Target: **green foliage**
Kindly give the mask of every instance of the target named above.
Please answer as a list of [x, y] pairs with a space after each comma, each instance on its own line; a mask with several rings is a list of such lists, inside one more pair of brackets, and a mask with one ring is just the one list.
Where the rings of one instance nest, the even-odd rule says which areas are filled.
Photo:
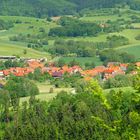
[[46, 38], [47, 34], [45, 33], [45, 29], [41, 27], [39, 28], [39, 32], [41, 32], [41, 34], [34, 35], [28, 34], [26, 35], [20, 34], [13, 36], [9, 37], [9, 40], [12, 41], [20, 42], [24, 42], [28, 43], [27, 47], [29, 48], [38, 49], [43, 48], [43, 46], [48, 45], [48, 40]]
[[1, 133], [0, 137], [3, 139], [13, 139], [17, 140], [22, 139], [40, 139], [38, 140], [47, 139], [65, 139], [69, 140], [90, 139], [96, 139], [117, 140], [140, 139], [139, 135], [140, 125], [139, 126], [140, 118], [139, 108], [140, 104], [140, 98], [139, 93], [128, 91], [119, 91], [111, 90], [105, 97], [103, 91], [96, 81], [90, 81], [83, 86], [83, 93], [77, 93], [76, 95], [68, 94], [64, 92], [59, 93], [56, 98], [49, 102], [47, 102], [36, 100], [34, 96], [31, 96], [29, 103], [25, 102], [20, 107], [17, 103], [16, 109], [13, 105], [9, 110], [9, 93], [5, 91], [0, 91], [0, 110], [1, 112], [0, 117], [0, 121], [4, 129], [0, 128]]
[[112, 36], [108, 36], [107, 39], [108, 43], [109, 41], [109, 46], [112, 47], [116, 47], [120, 46], [127, 45], [129, 44], [129, 40], [123, 36], [118, 36], [114, 35]]
[[28, 77], [30, 80], [34, 80], [40, 82], [44, 82], [48, 79], [51, 79], [51, 76], [47, 73], [42, 73], [42, 71], [38, 68], [36, 69], [35, 69], [34, 73], [30, 73], [29, 72]]
[[136, 40], [140, 40], [140, 35], [139, 35], [135, 37]]
[[85, 63], [85, 68], [87, 69], [91, 69], [96, 67], [94, 66], [96, 66], [94, 62], [88, 63], [89, 62]]
[[[19, 1], [17, 0], [13, 0], [9, 1], [1, 0], [0, 11], [1, 14], [6, 15], [4, 14], [15, 15], [33, 16], [39, 17], [46, 16], [47, 13], [50, 16], [58, 15], [63, 14], [70, 14], [75, 13], [77, 9], [82, 8], [87, 8], [87, 6], [91, 7], [92, 6], [90, 5], [94, 6], [96, 3], [96, 7], [98, 5], [98, 6], [104, 1], [102, 1], [98, 4], [95, 0], [94, 3], [90, 0], [87, 2], [81, 3], [83, 2], [79, 1], [78, 4], [76, 0], [75, 1], [67, 0], [69, 1], [63, 0], [58, 1], [56, 0], [52, 1], [48, 0], [35, 0], [37, 1], [29, 0], [30, 1], [22, 0], [19, 4]], [[112, 4], [114, 5], [114, 3], [111, 3]], [[105, 3], [104, 3], [105, 5], [107, 4]], [[80, 5], [82, 4], [83, 6]]]
[[96, 54], [96, 48], [94, 47], [95, 45], [94, 43], [79, 41], [75, 41], [71, 40], [67, 41], [63, 40], [56, 40], [53, 47], [49, 48], [48, 50], [51, 54], [56, 55], [71, 56], [86, 57], [94, 57]]
[[112, 49], [108, 49], [108, 50], [101, 51], [100, 56], [101, 61], [105, 62], [103, 63], [112, 62], [117, 62], [128, 63], [135, 62], [135, 57], [132, 55], [125, 52], [120, 52]]
[[125, 87], [129, 87], [133, 86], [133, 79], [134, 77], [127, 75], [118, 75], [113, 78], [109, 79], [108, 80], [104, 82], [103, 86], [105, 86], [103, 87], [109, 89], [112, 88]]
[[88, 82], [86, 86], [85, 84], [85, 87], [83, 91], [83, 93], [88, 93], [93, 94], [97, 95], [95, 94], [102, 94], [103, 93], [102, 89], [99, 85], [97, 81], [92, 80]]
[[60, 67], [62, 67], [67, 64], [65, 62], [63, 59], [59, 59], [55, 64], [55, 66]]
[[[33, 99], [30, 103], [28, 108], [24, 103], [18, 115], [18, 119], [16, 125], [6, 126], [4, 137], [6, 139], [14, 137], [16, 139], [23, 139], [23, 138], [27, 139], [32, 138], [37, 139], [35, 138], [44, 139], [70, 139], [74, 140], [85, 139], [103, 139], [112, 140], [116, 139], [119, 140], [123, 139], [125, 140], [135, 138], [139, 138], [139, 131], [140, 127], [138, 124], [140, 120], [140, 115], [137, 106], [135, 106], [140, 100], [140, 98], [136, 94], [111, 91], [111, 92], [107, 97], [107, 102], [105, 102], [111, 106], [111, 108], [109, 108], [105, 105], [102, 96], [98, 96], [95, 94], [85, 94], [69, 95], [64, 92], [60, 93], [53, 101], [49, 102], [49, 106], [46, 102], [40, 102]], [[20, 127], [18, 131], [15, 130]]]
[[127, 68], [126, 73], [126, 74], [130, 74], [129, 73], [136, 70], [137, 68], [135, 64], [131, 63], [130, 63]]
[[134, 76], [133, 83], [134, 81], [133, 85], [134, 83], [134, 87], [139, 93], [140, 91], [140, 73], [138, 73], [138, 74]]
[[60, 15], [61, 14], [71, 14], [75, 12], [75, 5], [69, 2], [64, 0], [60, 0], [59, 2], [56, 0], [52, 1], [48, 0], [27, 0], [29, 1], [24, 0], [20, 1], [20, 4], [18, 0], [13, 0], [9, 1], [1, 0], [0, 11], [1, 14], [4, 15], [6, 14], [11, 15], [30, 16], [34, 16], [39, 17], [39, 18], [47, 15], [52, 16]]
[[[139, 6], [140, 4], [139, 0], [132, 0], [134, 1], [128, 0], [106, 0], [107, 1], [102, 0], [98, 1], [94, 0], [78, 1], [80, 0], [58, 0], [60, 1], [55, 0], [51, 1], [52, 0], [34, 0], [36, 1], [31, 0], [25, 1], [27, 0], [22, 0], [19, 4], [19, 1], [17, 0], [11, 0], [9, 1], [1, 0], [0, 10], [0, 14], [3, 15], [15, 15], [29, 16], [44, 17], [48, 15], [49, 16], [65, 15], [75, 14], [78, 10], [78, 12], [82, 10], [83, 11], [87, 9], [94, 9], [109, 8], [114, 7], [121, 8], [121, 7], [123, 8], [126, 4], [130, 6], [130, 8], [137, 10], [140, 10]], [[119, 14], [119, 10], [117, 9], [113, 11], [116, 15], [116, 13]], [[80, 13], [81, 15], [81, 12]]]
[[25, 62], [21, 60], [8, 60], [4, 61], [1, 61], [0, 64], [0, 70], [7, 69], [13, 67], [21, 67], [25, 66]]
[[134, 1], [130, 1], [130, 6], [131, 8], [136, 10], [140, 10], [140, 1], [138, 0], [132, 0]]
[[20, 97], [24, 97], [28, 96], [35, 95], [39, 94], [39, 91], [36, 85], [28, 79], [27, 78], [19, 77], [11, 76], [5, 86], [4, 89], [8, 90], [10, 94], [11, 98], [14, 97], [14, 96], [19, 98]]
[[14, 27], [14, 25], [12, 21], [7, 21], [7, 22], [3, 20], [0, 19], [0, 30], [7, 30], [13, 27]]
[[56, 88], [65, 88], [70, 87], [75, 88], [79, 85], [76, 83], [79, 83], [77, 82], [81, 80], [81, 75], [78, 73], [74, 73], [76, 74], [71, 75], [67, 73], [66, 72], [63, 76], [63, 78], [54, 78], [50, 79], [51, 84], [54, 85], [55, 85]]
[[101, 27], [95, 23], [90, 23], [81, 21], [77, 19], [69, 18], [61, 18], [60, 21], [61, 27], [57, 27], [50, 29], [49, 36], [65, 36], [70, 37], [85, 36], [96, 36], [100, 31], [101, 33]]

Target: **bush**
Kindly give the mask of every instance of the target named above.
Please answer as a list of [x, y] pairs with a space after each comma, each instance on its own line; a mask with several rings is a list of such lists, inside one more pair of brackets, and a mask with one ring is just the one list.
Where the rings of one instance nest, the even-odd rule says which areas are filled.
[[104, 82], [104, 88], [107, 89], [111, 88], [126, 87], [133, 86], [133, 77], [126, 75], [118, 75], [113, 78], [111, 78]]
[[5, 89], [9, 91], [11, 97], [14, 96], [20, 97], [24, 97], [28, 96], [35, 95], [39, 94], [39, 91], [36, 85], [28, 79], [23, 77], [19, 77], [11, 76], [7, 83], [6, 84], [4, 88]]

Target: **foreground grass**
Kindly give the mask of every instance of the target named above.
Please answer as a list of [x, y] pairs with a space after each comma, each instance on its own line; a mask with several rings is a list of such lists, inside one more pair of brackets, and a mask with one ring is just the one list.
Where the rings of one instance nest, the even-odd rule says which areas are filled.
[[109, 94], [111, 90], [112, 92], [112, 90], [117, 91], [130, 92], [135, 92], [134, 88], [132, 87], [123, 87], [119, 88], [113, 88], [104, 90], [105, 95], [106, 94]]
[[[71, 94], [71, 91], [74, 89], [70, 88], [56, 88], [55, 90], [54, 88], [54, 93], [44, 92], [43, 92], [38, 95], [36, 95], [36, 99], [39, 99], [41, 101], [47, 101], [47, 102], [52, 100], [53, 99], [62, 91], [66, 91], [66, 92]], [[104, 95], [106, 96], [111, 93], [109, 92], [113, 90], [116, 91], [123, 91], [125, 93], [129, 93], [129, 92], [133, 93], [137, 92], [132, 88], [134, 87], [123, 87], [119, 88], [113, 88], [104, 90]], [[40, 91], [44, 91], [44, 90], [48, 91], [51, 86], [51, 85], [48, 86], [48, 84], [44, 83], [42, 84], [38, 84], [40, 85], [39, 87]], [[26, 101], [28, 102], [30, 98], [31, 97], [25, 97], [20, 99], [20, 104], [21, 104]], [[46, 84], [47, 86], [47, 87], [43, 86]]]
[[[49, 101], [56, 97], [61, 91], [64, 91], [70, 93], [75, 89], [71, 88], [56, 88], [47, 81], [43, 83], [36, 82], [36, 84], [39, 89], [40, 94], [38, 95], [36, 95], [36, 99], [38, 99], [42, 101]], [[21, 104], [26, 101], [28, 102], [30, 98], [31, 97], [23, 97], [25, 98], [21, 98], [20, 101]], [[50, 88], [53, 88], [53, 93], [50, 93]]]

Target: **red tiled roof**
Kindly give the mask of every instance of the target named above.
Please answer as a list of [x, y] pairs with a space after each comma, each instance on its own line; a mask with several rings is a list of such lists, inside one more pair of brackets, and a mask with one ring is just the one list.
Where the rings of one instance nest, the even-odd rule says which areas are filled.
[[120, 67], [126, 67], [127, 69], [128, 65], [129, 64], [122, 63], [121, 62]]
[[136, 66], [140, 67], [140, 62], [138, 62], [137, 61]]
[[43, 64], [37, 61], [29, 61], [28, 63], [29, 67], [30, 67], [34, 69], [39, 68], [43, 68], [45, 66]]

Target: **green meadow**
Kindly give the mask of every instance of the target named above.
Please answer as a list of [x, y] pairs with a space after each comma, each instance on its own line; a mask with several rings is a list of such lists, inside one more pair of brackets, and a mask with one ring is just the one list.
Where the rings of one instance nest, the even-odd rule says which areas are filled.
[[[70, 93], [75, 89], [71, 88], [55, 88], [54, 85], [52, 85], [47, 81], [42, 83], [36, 82], [36, 84], [39, 90], [40, 94], [38, 95], [36, 95], [36, 99], [38, 99], [42, 101], [49, 101], [56, 97], [61, 91], [64, 91]], [[24, 97], [20, 99], [20, 102], [21, 104], [26, 101], [28, 102], [30, 98], [31, 97]], [[53, 88], [53, 93], [50, 93], [50, 88]]]
[[72, 61], [73, 60], [74, 60], [80, 64], [82, 66], [84, 66], [85, 63], [93, 63], [91, 62], [95, 63], [96, 66], [102, 65], [102, 63], [99, 58], [95, 57], [63, 57], [59, 59], [64, 60], [65, 63], [68, 63]]
[[135, 55], [136, 58], [139, 62], [140, 58], [140, 45], [135, 45], [137, 46], [130, 46], [119, 49], [124, 52], [124, 51], [129, 53]]
[[[38, 99], [42, 101], [50, 101], [54, 99], [61, 91], [64, 91], [72, 94], [72, 91], [75, 89], [69, 88], [56, 88], [48, 82], [43, 82], [45, 83], [36, 83], [39, 89], [40, 94], [38, 95], [36, 95], [36, 99]], [[123, 87], [121, 88], [113, 88], [104, 90], [105, 96], [109, 95], [112, 90], [118, 91], [122, 91], [128, 93], [126, 92], [131, 91], [133, 93], [136, 91], [131, 87]], [[22, 97], [24, 98], [20, 98], [20, 102], [21, 104], [26, 101], [28, 102], [30, 98], [31, 97]], [[49, 92], [51, 87], [52, 88], [54, 89], [54, 92], [52, 93]]]

